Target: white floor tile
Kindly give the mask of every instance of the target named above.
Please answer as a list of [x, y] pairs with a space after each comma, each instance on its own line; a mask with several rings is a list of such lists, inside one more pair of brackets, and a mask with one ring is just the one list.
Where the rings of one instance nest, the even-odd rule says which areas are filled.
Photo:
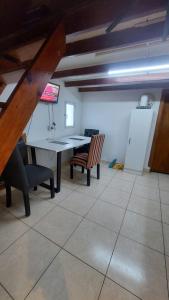
[[138, 298], [133, 295], [118, 285], [109, 279], [107, 277], [104, 283], [100, 298], [98, 299], [101, 300], [138, 300]]
[[53, 204], [57, 204], [59, 203], [67, 197], [72, 193], [72, 190], [69, 188], [61, 185], [61, 190], [60, 192], [55, 194], [55, 198], [51, 199], [50, 198], [50, 202], [55, 203]]
[[125, 210], [124, 210], [121, 208], [102, 201], [97, 201], [86, 217], [88, 219], [106, 227], [107, 228], [116, 232], [118, 232], [120, 229], [121, 224], [124, 216]]
[[120, 237], [118, 241], [109, 267], [108, 276], [113, 280], [139, 297], [144, 300], [167, 300], [168, 298], [166, 277], [164, 256], [161, 254], [137, 243], [122, 237]]
[[153, 201], [133, 194], [129, 202], [128, 209], [134, 212], [139, 213], [147, 217], [149, 217], [155, 219], [159, 221], [161, 221], [161, 215], [160, 202]]
[[159, 181], [161, 182], [162, 181], [166, 181], [167, 182], [168, 181], [169, 183], [169, 174], [158, 173], [160, 174], [158, 174], [159, 176]]
[[70, 212], [60, 207], [55, 207], [52, 212], [51, 212], [42, 219], [35, 227], [35, 229], [56, 243], [62, 247], [72, 233], [76, 228], [80, 222], [82, 218], [81, 217]]
[[114, 189], [116, 188], [111, 188], [109, 185], [103, 192], [100, 196], [99, 199], [106, 202], [116, 205], [117, 205], [125, 209], [126, 208], [130, 197], [130, 193], [125, 192], [120, 190]]
[[123, 191], [126, 192], [131, 193], [133, 186], [133, 182], [132, 182], [125, 180], [124, 180], [117, 178], [114, 177], [110, 183], [109, 186], [112, 188], [118, 189]]
[[77, 257], [81, 259], [85, 262], [103, 273], [107, 273], [106, 272], [116, 240], [116, 234], [110, 231], [103, 227], [89, 221], [85, 220], [80, 225], [74, 233], [66, 244], [64, 248]]
[[150, 247], [155, 250], [157, 250], [163, 253], [164, 251], [163, 245], [162, 224], [159, 222], [143, 216], [128, 211], [125, 216], [122, 228], [120, 232], [120, 234], [132, 239], [145, 245], [146, 246]]
[[153, 172], [146, 172], [146, 170], [143, 174], [144, 177], [147, 177], [158, 181], [159, 175], [159, 173]]
[[165, 174], [159, 174], [159, 183], [160, 189], [164, 190], [169, 191], [169, 175]]
[[9, 248], [0, 256], [0, 281], [3, 285], [16, 300], [23, 300], [28, 293], [39, 278], [42, 273], [52, 260], [58, 252], [59, 248], [50, 242], [39, 234], [33, 231], [29, 231]]
[[34, 225], [45, 215], [54, 207], [54, 204], [47, 200], [45, 200], [39, 195], [40, 196], [36, 196], [30, 195], [30, 202], [31, 214], [29, 217], [25, 217], [25, 211], [22, 193], [17, 193], [17, 199], [16, 196], [13, 202], [12, 201], [12, 205], [9, 209], [10, 212], [15, 216], [20, 219], [26, 224], [30, 226], [32, 226]]
[[136, 184], [141, 185], [142, 185], [154, 188], [158, 188], [158, 179], [151, 178], [150, 176], [146, 176], [142, 175], [144, 176], [137, 176], [136, 181], [135, 180]]
[[20, 219], [26, 224], [30, 226], [33, 226], [54, 207], [54, 204], [51, 203], [47, 200], [45, 200], [41, 198], [38, 196], [35, 197], [33, 196], [30, 197], [30, 202], [31, 214], [29, 217], [25, 217], [25, 209], [22, 197], [17, 199], [17, 201], [12, 203], [12, 205], [9, 209], [10, 212], [19, 219]]
[[161, 202], [164, 204], [168, 204], [169, 206], [169, 191], [160, 190], [160, 194]]
[[[22, 300], [30, 293], [26, 300], [97, 300], [101, 289], [104, 276], [100, 273], [105, 274], [111, 259], [107, 277], [104, 283], [99, 300], [167, 300], [166, 274], [164, 256], [157, 251], [163, 252], [163, 245], [161, 220], [160, 199], [162, 203], [162, 211], [165, 247], [167, 258], [168, 276], [169, 278], [169, 175], [154, 173], [146, 173], [142, 176], [138, 176], [121, 171], [109, 169], [107, 163], [101, 165], [101, 180], [96, 180], [96, 167], [91, 171], [91, 187], [86, 187], [86, 173], [82, 174], [80, 168], [75, 168], [74, 180], [69, 179], [69, 166], [65, 166], [62, 170], [62, 179], [61, 192], [55, 195], [55, 199], [50, 199], [50, 192], [44, 188], [38, 187], [38, 191], [30, 192], [31, 217], [25, 218], [24, 204], [21, 191], [12, 190], [13, 205], [9, 210], [5, 208], [5, 193], [1, 193], [0, 209], [0, 254], [0, 276], [0, 299], [5, 300], [11, 299], [5, 290], [6, 288], [15, 300]], [[116, 246], [115, 241], [121, 227], [121, 231]], [[30, 230], [28, 226], [33, 226], [37, 231]], [[61, 246], [66, 249], [58, 254]], [[50, 266], [48, 264], [56, 257]], [[41, 279], [35, 284], [42, 274]], [[112, 259], [111, 255], [115, 247]], [[124, 219], [126, 207], [127, 211]], [[159, 181], [160, 191], [158, 187]]]
[[12, 300], [12, 299], [4, 289], [0, 286], [0, 299], [3, 300]]
[[101, 184], [101, 183], [96, 181], [95, 183], [91, 183], [90, 187], [89, 185], [88, 187], [85, 182], [85, 185], [78, 186], [80, 187], [77, 190], [77, 191], [93, 197], [97, 198], [104, 190], [106, 186], [105, 184]]
[[86, 194], [81, 193], [76, 191], [75, 191], [64, 200], [60, 203], [60, 207], [61, 206], [65, 208], [82, 216], [86, 215], [95, 202], [96, 200], [95, 198], [90, 196]]
[[103, 280], [103, 276], [94, 270], [67, 253], [63, 251], [59, 253], [59, 254], [35, 287], [27, 299], [30, 300], [78, 300], [97, 300], [98, 298], [101, 287]]
[[165, 224], [163, 224], [164, 235], [165, 249], [166, 254], [169, 256], [169, 225]]
[[29, 228], [29, 227], [25, 224], [17, 219], [16, 218], [6, 211], [1, 210], [0, 213], [0, 253], [3, 251], [12, 243], [18, 238], [25, 232], [30, 229]]
[[161, 206], [162, 210], [162, 218], [163, 222], [169, 224], [169, 205], [162, 204]]
[[132, 174], [122, 171], [118, 171], [115, 176], [115, 178], [125, 180], [133, 183], [135, 181], [136, 177], [136, 175]]
[[62, 187], [68, 188], [69, 189], [73, 191], [76, 190], [79, 186], [76, 181], [72, 180], [61, 179], [63, 180], [61, 180]]
[[138, 196], [143, 197], [147, 199], [153, 200], [154, 201], [158, 201], [159, 203], [160, 199], [159, 195], [159, 191], [158, 187], [157, 189], [150, 187], [136, 184], [134, 185], [133, 194], [134, 194]]
[[167, 269], [167, 273], [168, 283], [169, 281], [169, 257], [167, 255], [166, 257], [166, 263]]

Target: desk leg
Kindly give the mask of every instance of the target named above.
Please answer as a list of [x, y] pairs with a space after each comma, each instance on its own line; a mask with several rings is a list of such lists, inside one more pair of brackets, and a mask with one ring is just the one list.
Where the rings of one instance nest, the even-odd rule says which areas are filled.
[[61, 182], [61, 156], [62, 152], [58, 152], [57, 155], [57, 179], [56, 177], [57, 182], [56, 182], [57, 184], [56, 189], [56, 193], [59, 193], [60, 192]]
[[32, 162], [35, 166], [37, 164], [36, 155], [36, 151], [34, 147], [31, 147], [31, 152]]

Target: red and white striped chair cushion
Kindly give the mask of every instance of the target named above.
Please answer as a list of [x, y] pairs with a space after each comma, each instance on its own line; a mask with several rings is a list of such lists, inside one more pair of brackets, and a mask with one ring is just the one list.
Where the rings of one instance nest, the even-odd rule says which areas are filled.
[[103, 134], [100, 134], [92, 136], [90, 145], [89, 154], [87, 153], [80, 153], [76, 155], [71, 159], [70, 164], [73, 165], [78, 165], [83, 167], [87, 169], [91, 169], [94, 166], [100, 163], [102, 150], [105, 137], [105, 135]]
[[74, 165], [83, 166], [85, 168], [87, 167], [88, 153], [80, 153], [76, 155], [71, 159], [70, 164]]

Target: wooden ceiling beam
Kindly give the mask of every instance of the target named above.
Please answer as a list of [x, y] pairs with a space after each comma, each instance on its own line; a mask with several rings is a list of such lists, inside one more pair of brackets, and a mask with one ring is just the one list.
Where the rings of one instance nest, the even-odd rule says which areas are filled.
[[152, 0], [144, 0], [138, 1], [137, 5], [133, 6], [132, 9], [128, 9], [131, 1], [125, 0], [123, 4], [119, 1], [105, 0], [97, 0], [97, 3], [91, 1], [91, 4], [82, 10], [72, 14], [66, 18], [65, 22], [66, 34], [71, 34], [80, 31], [86, 30], [93, 27], [98, 26], [105, 24], [109, 24], [116, 20], [118, 14], [119, 17], [124, 7], [128, 10], [124, 20], [129, 20], [143, 15], [147, 15], [152, 13], [161, 11], [166, 9], [167, 4], [167, 0], [160, 0], [156, 1]]
[[138, 82], [148, 82], [160, 80], [169, 80], [169, 74], [167, 73], [158, 73], [156, 74], [135, 75], [133, 76], [113, 77], [101, 78], [82, 80], [76, 81], [69, 81], [65, 82], [65, 87], [81, 87], [90, 86], [103, 85], [122, 84], [127, 84], [131, 83], [134, 84]]
[[67, 81], [64, 83], [65, 87], [78, 87], [94, 85], [95, 85], [112, 84], [117, 83], [116, 78], [99, 78], [95, 79], [91, 79], [75, 81], [76, 80], [72, 81]]
[[163, 34], [164, 22], [159, 22], [154, 24], [153, 24], [143, 27], [136, 27], [110, 33], [106, 35], [106, 34], [87, 39], [74, 42], [67, 44], [67, 47], [66, 56], [76, 55], [94, 52], [101, 51], [112, 48], [124, 47], [129, 45], [142, 43], [150, 40], [154, 40], [159, 39], [161, 38]]
[[[82, 6], [76, 5], [72, 5], [73, 1], [70, 3], [65, 4], [66, 10], [62, 9], [64, 5], [63, 1], [56, 3], [51, 1], [50, 13], [34, 20], [29, 22], [25, 26], [24, 23], [18, 27], [14, 30], [9, 30], [12, 26], [4, 26], [8, 29], [5, 35], [4, 32], [4, 28], [2, 28], [2, 37], [0, 40], [0, 53], [4, 53], [9, 50], [13, 49], [32, 42], [47, 36], [50, 31], [54, 28], [56, 23], [65, 15], [65, 22], [66, 34], [75, 34], [80, 31], [84, 31], [89, 29], [103, 25], [108, 25], [114, 21], [116, 21], [117, 16], [120, 16], [122, 10], [122, 6], [126, 6], [127, 14], [124, 20], [130, 20], [134, 18], [147, 15], [152, 13], [161, 11], [166, 10], [167, 6], [167, 0], [160, 0], [156, 1], [152, 0], [143, 0], [139, 1], [137, 5], [132, 9], [128, 11], [128, 4], [130, 0], [126, 0], [122, 5], [120, 1], [104, 0], [92, 0], [90, 1], [81, 1]], [[2, 8], [2, 17], [6, 23]], [[12, 12], [12, 8], [10, 5], [10, 9]], [[73, 6], [73, 9], [70, 7]]]
[[162, 81], [148, 82], [144, 83], [142, 82], [135, 84], [127, 84], [112, 86], [105, 86], [93, 87], [89, 87], [79, 88], [79, 92], [83, 93], [90, 92], [99, 92], [112, 91], [129, 90], [143, 89], [158, 88], [164, 88], [168, 89], [169, 87], [169, 80], [167, 81]]
[[87, 67], [78, 68], [74, 69], [70, 69], [61, 71], [57, 71], [54, 73], [52, 77], [53, 79], [58, 78], [63, 78], [72, 76], [89, 75], [100, 73], [106, 73], [110, 70], [133, 67], [138, 67], [146, 65], [153, 65], [158, 62], [160, 64], [169, 62], [169, 55], [162, 55], [164, 56], [159, 56], [147, 58], [133, 60], [117, 62], [118, 63], [108, 63], [99, 65], [95, 65]]
[[117, 17], [114, 17], [112, 22], [109, 25], [106, 30], [106, 33], [110, 33], [121, 21], [123, 21], [130, 11], [132, 11], [133, 7], [136, 7], [139, 3], [140, 0], [128, 0], [128, 2], [125, 1], [124, 4], [126, 5], [123, 5], [121, 10], [120, 11], [116, 16]]

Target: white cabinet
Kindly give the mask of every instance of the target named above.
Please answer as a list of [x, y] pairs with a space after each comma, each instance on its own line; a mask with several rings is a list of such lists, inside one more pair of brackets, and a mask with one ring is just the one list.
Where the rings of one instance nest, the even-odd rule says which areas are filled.
[[150, 133], [153, 117], [153, 110], [151, 109], [136, 109], [131, 112], [128, 141], [124, 168], [127, 171], [132, 171], [139, 174], [142, 174], [144, 166], [145, 159]]

